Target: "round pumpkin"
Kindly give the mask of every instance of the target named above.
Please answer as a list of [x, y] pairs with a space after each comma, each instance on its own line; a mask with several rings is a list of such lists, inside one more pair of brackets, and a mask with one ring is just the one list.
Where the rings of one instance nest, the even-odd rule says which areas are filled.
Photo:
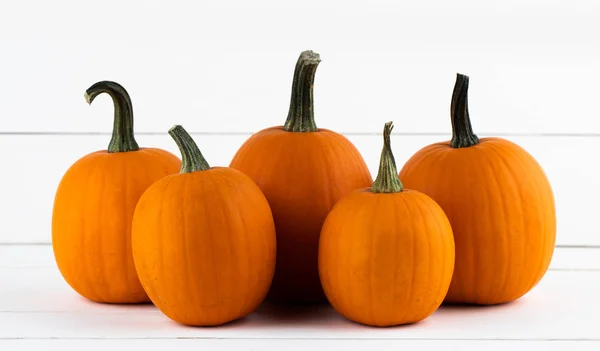
[[327, 301], [320, 284], [318, 273], [318, 245], [321, 228], [326, 216], [333, 206], [341, 197], [358, 188], [370, 186], [372, 179], [364, 160], [354, 145], [342, 135], [327, 129], [317, 128], [314, 118], [313, 97], [313, 83], [320, 56], [312, 51], [301, 52], [295, 68], [289, 112], [284, 126], [271, 127], [257, 132], [243, 144], [232, 159], [230, 166], [243, 172], [255, 181], [264, 193], [272, 209], [276, 227], [278, 255], [274, 279], [268, 296], [270, 300], [286, 303], [321, 303]]
[[556, 236], [556, 221], [554, 197], [550, 184], [542, 168], [526, 150], [511, 141], [499, 137], [479, 138], [472, 131], [467, 102], [468, 77], [458, 73], [451, 104], [452, 140], [440, 142], [422, 148], [407, 161], [399, 175], [405, 185], [428, 195], [441, 205], [452, 224], [456, 247], [456, 264], [453, 279], [446, 299], [447, 303], [496, 304], [512, 301], [524, 295], [538, 283], [546, 272], [552, 258]]
[[131, 251], [131, 222], [137, 201], [147, 187], [160, 178], [177, 172], [181, 164], [178, 157], [166, 151], [155, 148], [140, 148], [134, 137], [132, 103], [126, 90], [116, 82], [102, 81], [91, 86], [86, 92], [86, 98], [89, 104], [101, 93], [108, 93], [114, 101], [114, 126], [112, 138], [107, 149], [93, 152], [79, 159], [66, 171], [56, 191], [52, 216], [52, 243], [55, 259], [62, 276], [75, 291], [86, 298], [97, 302], [112, 303], [138, 303], [150, 302], [137, 277]]
[[371, 188], [359, 189], [344, 197], [337, 203], [327, 217], [321, 233], [319, 249], [319, 266], [320, 278], [327, 297], [334, 309], [350, 320], [372, 326], [391, 326], [418, 322], [430, 316], [441, 304], [449, 288], [454, 265], [455, 253], [451, 226], [441, 207], [428, 196], [418, 191], [405, 189], [399, 179], [390, 144], [390, 136], [393, 126], [389, 121], [384, 128], [384, 144], [378, 175]]
[[143, 286], [154, 304], [169, 318], [182, 324], [198, 326], [210, 326], [222, 324], [246, 316], [257, 308], [266, 296], [274, 274], [276, 251], [275, 226], [268, 202], [256, 184], [240, 171], [225, 167], [210, 167], [193, 140], [181, 126], [175, 126], [169, 132], [180, 148], [183, 161], [180, 174], [165, 177], [148, 188], [139, 201], [134, 214], [132, 236], [133, 254], [137, 271]]

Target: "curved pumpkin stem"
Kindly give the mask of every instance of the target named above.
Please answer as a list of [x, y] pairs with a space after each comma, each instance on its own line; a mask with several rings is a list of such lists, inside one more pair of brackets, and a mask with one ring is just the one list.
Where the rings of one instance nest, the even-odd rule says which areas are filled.
[[189, 173], [197, 171], [202, 171], [210, 169], [209, 164], [203, 156], [197, 145], [187, 131], [180, 125], [174, 125], [168, 132], [177, 144], [182, 155], [182, 165], [179, 173]]
[[301, 53], [296, 64], [293, 81], [290, 106], [287, 119], [284, 125], [284, 130], [291, 132], [312, 132], [317, 131], [317, 127], [314, 118], [313, 89], [315, 75], [317, 67], [321, 60], [320, 55], [309, 50]]
[[371, 190], [375, 193], [394, 193], [403, 191], [403, 185], [398, 174], [395, 161], [391, 148], [390, 134], [393, 129], [393, 122], [389, 122], [385, 123], [383, 134], [384, 138], [384, 146], [381, 155], [378, 173]]
[[95, 98], [102, 93], [106, 93], [110, 95], [114, 104], [114, 123], [112, 137], [107, 149], [108, 153], [136, 151], [140, 149], [135, 139], [133, 129], [133, 114], [132, 103], [128, 93], [122, 86], [117, 83], [110, 81], [101, 81], [96, 83], [86, 90], [85, 95], [87, 103], [91, 105]]
[[479, 139], [472, 129], [468, 108], [468, 95], [469, 77], [458, 73], [452, 97], [451, 106], [451, 120], [453, 133], [450, 145], [454, 148], [470, 147], [479, 143]]

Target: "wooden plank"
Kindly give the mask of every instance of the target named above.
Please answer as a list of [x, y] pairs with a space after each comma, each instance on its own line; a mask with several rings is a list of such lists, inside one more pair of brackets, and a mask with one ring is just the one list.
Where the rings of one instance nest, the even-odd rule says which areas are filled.
[[[92, 151], [105, 148], [110, 137], [100, 135], [89, 136], [73, 135], [17, 136], [0, 135], [0, 150], [7, 166], [0, 189], [5, 201], [0, 202], [0, 211], [3, 215], [0, 233], [0, 243], [14, 243], [49, 242], [52, 206], [56, 187], [68, 167], [80, 157]], [[509, 139], [527, 148], [544, 168], [553, 187], [556, 201], [558, 228], [557, 245], [600, 245], [600, 235], [597, 235], [595, 219], [597, 215], [595, 199], [600, 197], [600, 179], [597, 175], [600, 165], [589, 161], [596, 157], [595, 150], [600, 150], [600, 138], [576, 137], [513, 137]], [[228, 165], [235, 152], [249, 135], [203, 135], [193, 135], [210, 164], [224, 166]], [[392, 144], [399, 169], [408, 158], [422, 147], [443, 138], [435, 136], [413, 136], [393, 135]], [[371, 172], [376, 175], [382, 142], [380, 135], [350, 135], [350, 139], [362, 153]], [[164, 148], [178, 154], [174, 143], [166, 133], [158, 135], [142, 135], [137, 138], [140, 145]]]
[[175, 338], [274, 339], [330, 339], [363, 340], [383, 339], [394, 340], [527, 340], [540, 341], [577, 340], [600, 341], [597, 326], [600, 322], [600, 303], [597, 298], [600, 293], [600, 271], [551, 270], [531, 292], [517, 302], [491, 307], [460, 307], [444, 306], [423, 322], [403, 327], [382, 329], [366, 327], [347, 321], [328, 306], [286, 308], [265, 303], [259, 310], [245, 319], [217, 328], [190, 328], [174, 323], [149, 304], [128, 306], [92, 303], [78, 296], [64, 281], [56, 268], [48, 263], [47, 267], [0, 267], [0, 280], [7, 283], [0, 285], [0, 339], [92, 339], [171, 339]]
[[49, 340], [23, 339], [19, 340], [0, 340], [0, 347], [4, 350], [34, 350], [38, 349], [70, 351], [103, 351], [107, 350], [120, 351], [138, 350], [157, 351], [171, 350], [186, 351], [208, 350], [219, 351], [230, 351], [253, 350], [276, 351], [284, 350], [289, 351], [321, 350], [326, 351], [334, 349], [355, 350], [373, 349], [379, 351], [396, 351], [400, 349], [416, 349], [433, 350], [442, 349], [448, 351], [478, 351], [482, 350], [497, 351], [513, 350], [540, 351], [562, 351], [568, 349], [574, 349], [578, 351], [596, 351], [600, 343], [593, 341], [541, 341], [519, 340], [510, 341], [502, 340], [362, 340], [334, 340], [322, 339], [318, 340], [292, 339], [190, 339], [186, 340], [176, 339], [145, 339], [141, 340], [121, 339], [117, 340], [105, 339], [53, 339]]
[[[229, 132], [251, 132], [283, 121], [287, 114], [294, 63], [301, 50], [312, 49], [323, 54], [315, 85], [315, 108], [319, 125], [345, 132], [378, 132], [382, 123], [392, 115], [404, 132], [449, 132], [448, 111], [455, 73], [460, 72], [472, 76], [470, 103], [476, 129], [481, 133], [600, 133], [598, 91], [600, 51], [594, 44], [600, 24], [592, 14], [597, 13], [599, 4], [591, 0], [578, 1], [576, 6], [529, 0], [483, 6], [473, 0], [453, 2], [452, 7], [441, 1], [400, 5], [382, 0], [363, 6], [338, 0], [322, 3], [312, 0], [304, 6], [283, 6], [273, 0], [261, 1], [261, 5], [249, 6], [240, 0], [225, 4], [190, 2], [184, 8], [153, 5], [137, 5], [108, 0], [102, 9], [87, 2], [60, 0], [50, 5], [36, 1], [37, 14], [31, 14], [29, 2], [10, 6], [0, 22], [0, 50], [2, 55], [0, 97], [1, 132], [110, 131], [112, 105], [104, 95], [89, 109], [82, 96], [85, 89], [98, 80], [111, 79], [123, 83], [133, 96], [137, 131], [162, 132], [175, 123], [186, 124], [192, 131]], [[121, 25], [95, 32], [72, 28], [99, 28], [108, 16]], [[556, 18], [570, 25], [556, 26]], [[305, 18], [311, 18], [311, 26], [305, 24]], [[119, 7], [119, 14], [109, 9]]]

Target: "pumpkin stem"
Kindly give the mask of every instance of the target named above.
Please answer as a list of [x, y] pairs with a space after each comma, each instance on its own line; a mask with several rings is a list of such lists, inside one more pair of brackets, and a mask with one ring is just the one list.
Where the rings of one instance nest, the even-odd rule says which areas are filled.
[[203, 171], [211, 168], [203, 156], [197, 145], [187, 131], [180, 125], [174, 125], [168, 132], [177, 144], [182, 155], [182, 165], [179, 173], [189, 173], [197, 171]]
[[472, 129], [468, 108], [468, 98], [467, 100], [469, 81], [469, 77], [458, 73], [452, 97], [451, 106], [452, 137], [450, 145], [454, 148], [470, 147], [479, 143], [479, 139]]
[[391, 145], [390, 136], [393, 129], [393, 122], [390, 122], [385, 123], [383, 132], [384, 140], [384, 146], [381, 155], [378, 173], [371, 190], [375, 193], [394, 193], [403, 191], [403, 185], [399, 177], [397, 170], [394, 156], [391, 149]]
[[290, 105], [287, 119], [284, 125], [284, 130], [290, 132], [313, 132], [317, 131], [317, 127], [314, 118], [313, 89], [314, 83], [314, 79], [317, 67], [321, 60], [320, 55], [309, 50], [301, 53], [296, 64], [293, 80]]
[[101, 81], [96, 83], [86, 90], [85, 95], [86, 101], [90, 105], [97, 96], [105, 92], [110, 95], [114, 104], [114, 123], [112, 135], [108, 148], [108, 153], [136, 151], [140, 149], [135, 139], [133, 129], [133, 116], [132, 103], [128, 93], [122, 86], [117, 83], [110, 81]]

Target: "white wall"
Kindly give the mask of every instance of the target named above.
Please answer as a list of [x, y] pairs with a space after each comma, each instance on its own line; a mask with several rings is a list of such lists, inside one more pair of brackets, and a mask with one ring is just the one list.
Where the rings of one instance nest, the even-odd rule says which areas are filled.
[[165, 132], [174, 124], [181, 124], [192, 132], [212, 165], [227, 165], [234, 152], [251, 133], [268, 126], [282, 124], [287, 113], [294, 64], [301, 50], [311, 49], [322, 54], [315, 85], [315, 107], [318, 126], [345, 133], [363, 153], [373, 173], [376, 168], [381, 146], [380, 130], [386, 120], [395, 120], [394, 149], [399, 167], [420, 147], [449, 137], [449, 101], [457, 71], [471, 76], [469, 100], [473, 124], [479, 136], [500, 135], [527, 148], [545, 168], [555, 191], [559, 224], [558, 245], [600, 245], [600, 230], [596, 224], [600, 194], [597, 160], [600, 147], [600, 3], [593, 1], [366, 1], [185, 1], [28, 1], [0, 1], [0, 154], [4, 178], [0, 185], [0, 242], [49, 242], [52, 201], [57, 184], [67, 167], [84, 154], [106, 147], [112, 125], [112, 105], [108, 96], [102, 95], [89, 107], [82, 94], [95, 81], [109, 79], [122, 83], [132, 96], [139, 144], [177, 150]]

